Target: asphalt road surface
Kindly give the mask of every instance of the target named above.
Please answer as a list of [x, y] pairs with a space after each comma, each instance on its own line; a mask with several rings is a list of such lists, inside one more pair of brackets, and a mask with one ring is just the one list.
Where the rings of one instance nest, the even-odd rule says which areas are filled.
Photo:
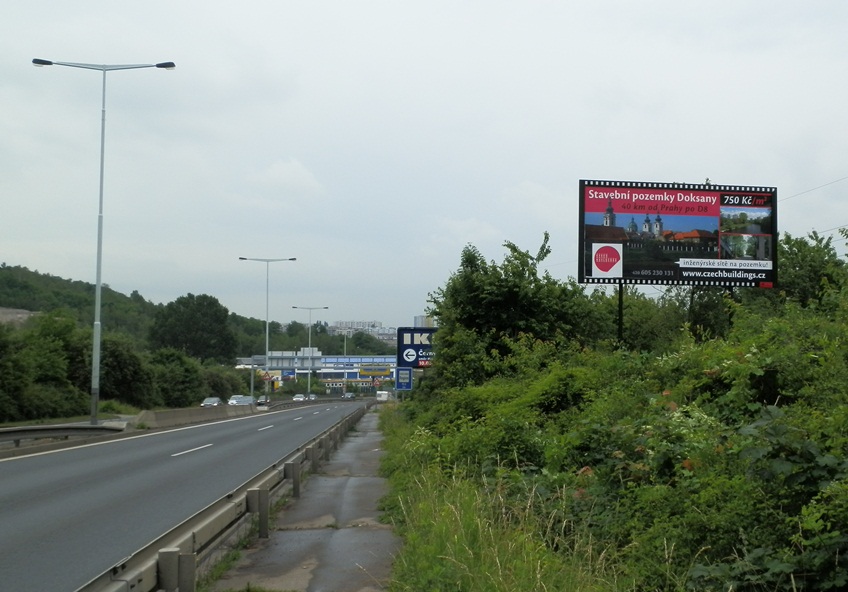
[[231, 492], [355, 410], [360, 406], [335, 402], [254, 415], [29, 456], [0, 460], [0, 590], [56, 592], [77, 590], [186, 519]]

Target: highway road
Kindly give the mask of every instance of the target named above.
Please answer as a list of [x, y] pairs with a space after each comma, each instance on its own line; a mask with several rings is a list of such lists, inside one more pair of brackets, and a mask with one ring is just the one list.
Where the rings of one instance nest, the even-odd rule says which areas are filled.
[[142, 434], [134, 437], [10, 459], [0, 460], [0, 590], [47, 592], [75, 591], [213, 502], [221, 498], [294, 451], [359, 407], [356, 403], [332, 402], [263, 413], [216, 422]]

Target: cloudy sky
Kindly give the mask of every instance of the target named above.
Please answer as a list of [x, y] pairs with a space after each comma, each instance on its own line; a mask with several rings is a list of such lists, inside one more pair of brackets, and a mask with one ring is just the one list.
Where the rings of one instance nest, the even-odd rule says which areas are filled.
[[136, 289], [148, 300], [164, 304], [188, 293], [213, 295], [234, 313], [265, 319], [265, 264], [237, 259], [297, 257], [298, 261], [270, 264], [270, 319], [306, 321], [292, 306], [329, 306], [312, 320], [378, 320], [389, 326], [408, 326], [457, 267], [462, 246], [473, 243], [487, 259], [501, 262], [506, 239], [535, 254], [547, 230], [553, 250], [545, 269], [560, 280], [577, 276], [578, 180], [600, 179], [777, 186], [779, 230], [801, 237], [814, 229], [827, 235], [848, 222], [848, 80], [848, 4], [843, 0], [584, 1], [522, 0], [325, 0], [159, 1], [134, 2], [42, 0], [5, 7], [0, 25], [0, 262], [92, 284], [95, 280], [102, 73], [65, 67], [33, 68], [32, 58], [101, 64], [176, 62], [176, 70], [143, 69], [108, 73], [102, 282], [127, 295]]

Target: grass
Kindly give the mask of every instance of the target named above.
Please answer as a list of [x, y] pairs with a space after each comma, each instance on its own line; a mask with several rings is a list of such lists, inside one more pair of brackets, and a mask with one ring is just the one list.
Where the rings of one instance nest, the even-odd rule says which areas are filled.
[[395, 560], [392, 590], [408, 592], [423, 590], [433, 591], [496, 592], [566, 590], [577, 592], [598, 592], [610, 590], [597, 576], [598, 564], [574, 555], [567, 556], [553, 551], [538, 537], [532, 507], [515, 508], [508, 505], [496, 491], [484, 492], [468, 481], [458, 478], [449, 479], [433, 472], [421, 474], [414, 487], [400, 499], [402, 519], [398, 530], [404, 541], [404, 547]]
[[478, 479], [464, 478], [459, 469], [443, 473], [433, 461], [433, 439], [421, 433], [395, 412], [385, 411], [379, 416], [387, 453], [380, 468], [391, 484], [391, 493], [381, 500], [380, 505], [395, 526], [404, 543], [394, 562], [391, 592], [515, 592], [520, 591], [633, 592], [634, 586], [620, 575], [614, 553], [598, 545], [581, 524], [570, 524], [564, 529], [560, 520], [547, 519], [536, 491], [529, 491], [522, 497], [507, 493], [509, 486], [496, 480], [483, 483]]

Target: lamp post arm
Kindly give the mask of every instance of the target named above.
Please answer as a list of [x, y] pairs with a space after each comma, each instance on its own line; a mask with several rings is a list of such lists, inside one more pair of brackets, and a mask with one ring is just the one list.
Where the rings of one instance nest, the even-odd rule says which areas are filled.
[[114, 65], [104, 64], [80, 63], [55, 61], [36, 58], [32, 60], [33, 65], [40, 67], [54, 65], [102, 71], [104, 72], [108, 71], [153, 68], [172, 70], [176, 68], [175, 62], [163, 62], [152, 64], [118, 64]]
[[[270, 363], [269, 336], [270, 332], [269, 327], [270, 322], [269, 315], [270, 285], [270, 263], [284, 261], [296, 261], [296, 257], [284, 258], [261, 258], [243, 257], [241, 256], [237, 258], [242, 261], [253, 261], [264, 262], [266, 265], [266, 304], [265, 327], [265, 372], [268, 373]], [[269, 381], [265, 379], [265, 393], [268, 394], [269, 388]]]
[[101, 342], [102, 264], [103, 220], [105, 154], [106, 75], [106, 71], [152, 68], [173, 69], [177, 66], [172, 62], [163, 62], [152, 64], [134, 64], [112, 65], [53, 61], [35, 57], [32, 62], [36, 67], [50, 66], [54, 65], [93, 70], [102, 71], [102, 97], [101, 118], [99, 191], [98, 204], [97, 238], [96, 261], [95, 305], [93, 329], [91, 390], [91, 425], [97, 425], [97, 410], [100, 393], [100, 372]]

